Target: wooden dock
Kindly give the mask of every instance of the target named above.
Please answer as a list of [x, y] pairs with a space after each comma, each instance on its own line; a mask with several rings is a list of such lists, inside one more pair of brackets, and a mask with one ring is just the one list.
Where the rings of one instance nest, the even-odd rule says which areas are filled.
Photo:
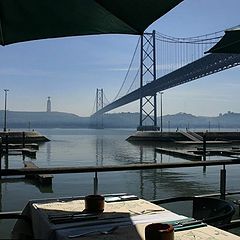
[[[206, 151], [206, 155], [211, 156], [221, 156], [230, 157], [239, 156], [240, 154], [239, 149], [211, 149], [207, 149]], [[197, 150], [190, 150], [188, 151], [194, 154], [197, 154], [202, 155], [203, 153], [203, 149], [201, 148], [197, 148]]]
[[202, 156], [200, 155], [195, 154], [191, 152], [184, 150], [176, 150], [161, 148], [155, 148], [155, 151], [161, 153], [176, 157], [177, 157], [190, 160], [195, 161], [200, 161], [202, 160]]
[[[39, 145], [36, 143], [27, 143], [29, 144], [24, 144], [24, 148], [32, 149], [37, 150], [39, 150]], [[9, 149], [19, 149], [23, 147], [23, 144], [15, 144], [9, 143], [8, 146]], [[2, 144], [3, 149], [4, 148], [6, 147], [5, 144]]]
[[[25, 175], [25, 178], [34, 179], [36, 179], [40, 184], [44, 184], [48, 185], [52, 184], [52, 181], [53, 175], [47, 174], [35, 174], [31, 175]], [[36, 169], [39, 167], [37, 166], [33, 163], [34, 162], [29, 161], [24, 163], [24, 168], [29, 169]]]
[[35, 150], [27, 148], [21, 148], [17, 149], [7, 149], [9, 150], [3, 149], [3, 154], [12, 155], [23, 155], [27, 156], [31, 158], [36, 158], [36, 156], [37, 150]]
[[38, 151], [26, 148], [23, 148], [19, 151], [22, 151], [22, 154], [33, 158], [36, 158], [36, 152]]
[[[178, 144], [189, 145], [203, 145], [203, 141], [174, 141], [174, 143]], [[206, 141], [206, 144], [210, 145], [214, 145], [227, 144], [232, 144], [232, 142], [230, 141]]]

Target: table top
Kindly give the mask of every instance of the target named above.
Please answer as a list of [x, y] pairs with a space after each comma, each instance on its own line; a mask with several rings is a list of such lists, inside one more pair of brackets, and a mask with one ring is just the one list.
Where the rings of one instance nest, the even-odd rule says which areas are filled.
[[[176, 214], [166, 209], [142, 199], [137, 199], [136, 196], [127, 195], [123, 198], [114, 196], [105, 197], [105, 203], [104, 212], [99, 215], [83, 215], [84, 205], [84, 200], [81, 198], [61, 200], [30, 201], [23, 212], [31, 217], [34, 237], [40, 239], [60, 240], [69, 239], [84, 239], [89, 240], [93, 239], [112, 240], [122, 240], [127, 238], [135, 240], [145, 240], [145, 228], [149, 223], [164, 222], [173, 224], [174, 228], [174, 240], [192, 240], [196, 239], [201, 240], [240, 240], [240, 237], [234, 235], [190, 218]], [[21, 229], [24, 229], [19, 222], [14, 229], [15, 233]], [[112, 234], [102, 234], [110, 230]], [[81, 234], [86, 234], [81, 236]]]

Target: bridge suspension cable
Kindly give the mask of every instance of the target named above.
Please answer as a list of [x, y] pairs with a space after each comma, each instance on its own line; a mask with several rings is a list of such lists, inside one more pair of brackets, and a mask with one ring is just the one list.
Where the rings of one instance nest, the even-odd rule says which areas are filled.
[[162, 33], [156, 32], [157, 48], [157, 55], [158, 53], [157, 60], [158, 64], [157, 65], [158, 77], [163, 76], [196, 60], [202, 57], [206, 51], [219, 41], [219, 40], [223, 35], [224, 31], [218, 31], [213, 33], [196, 36], [186, 37], [173, 37]]
[[103, 102], [103, 106], [105, 106], [109, 104], [110, 102], [106, 96], [104, 92], [103, 93], [103, 99], [104, 97]]
[[[156, 31], [156, 56], [157, 64], [156, 68], [157, 72], [157, 78], [165, 77], [166, 75], [192, 63], [203, 57], [205, 52], [218, 42], [220, 38], [224, 35], [224, 30], [213, 33], [195, 36], [187, 37], [176, 37], [170, 36]], [[138, 78], [140, 75], [139, 59], [138, 58], [137, 68], [134, 64], [138, 53], [138, 49], [140, 44], [140, 38], [139, 38], [133, 53], [128, 69], [121, 86], [117, 94], [112, 102], [117, 101], [125, 95], [129, 95], [130, 93], [139, 89], [140, 85]], [[143, 59], [148, 58], [151, 53], [147, 51], [148, 47], [147, 44], [149, 44], [147, 41], [144, 46], [146, 50], [143, 55]], [[104, 98], [108, 104], [110, 103], [104, 94]], [[131, 83], [129, 85], [129, 79], [131, 79]], [[146, 84], [148, 83], [146, 78], [145, 83]]]
[[125, 84], [130, 72], [131, 68], [137, 52], [137, 50], [139, 46], [140, 41], [140, 37], [139, 36], [137, 44], [134, 51], [132, 58], [130, 62], [130, 64], [128, 68], [127, 72], [121, 86], [117, 94], [113, 100], [114, 101], [119, 97], [120, 93], [122, 90]]
[[95, 95], [94, 102], [91, 114], [91, 116], [94, 112], [95, 114], [96, 108], [96, 97]]
[[[119, 98], [130, 92], [135, 90], [140, 87], [139, 79], [138, 78], [140, 74], [140, 66], [139, 66], [135, 69], [133, 69], [133, 62], [136, 57], [136, 56], [140, 41], [140, 37], [138, 41], [138, 42], [134, 51], [133, 57], [132, 58], [126, 75], [120, 89], [117, 94], [113, 101], [114, 101]], [[124, 86], [128, 85], [127, 84], [127, 78], [129, 77], [129, 73], [132, 71], [136, 71], [136, 73], [133, 78], [133, 79], [130, 84], [128, 88], [125, 92], [123, 92]], [[150, 43], [148, 42], [147, 41], [146, 51], [143, 56], [145, 59], [150, 53], [149, 54], [149, 49]]]
[[[198, 59], [203, 56], [204, 52], [210, 48], [214, 44], [223, 36], [224, 31], [218, 31], [213, 33], [195, 36], [187, 37], [176, 37], [170, 36], [156, 31], [156, 39], [158, 42], [157, 49], [157, 59], [158, 63], [157, 66], [158, 76], [162, 76], [183, 66]], [[132, 70], [134, 60], [136, 57], [137, 51], [139, 46], [140, 38], [139, 38], [132, 57], [130, 63], [129, 67], [119, 90], [113, 101], [139, 88], [138, 75], [139, 77], [140, 68], [134, 69], [136, 72], [131, 83], [126, 91], [123, 90], [127, 85], [127, 81], [131, 71], [134, 71]], [[146, 58], [146, 52], [144, 56]]]
[[[134, 82], [135, 84], [137, 79], [138, 81], [137, 76], [138, 78], [140, 71], [140, 67], [137, 71], [135, 76], [129, 88], [130, 89], [128, 89], [126, 94], [130, 93], [128, 92], [135, 90], [133, 88]], [[138, 85], [140, 84], [138, 83], [137, 83]]]

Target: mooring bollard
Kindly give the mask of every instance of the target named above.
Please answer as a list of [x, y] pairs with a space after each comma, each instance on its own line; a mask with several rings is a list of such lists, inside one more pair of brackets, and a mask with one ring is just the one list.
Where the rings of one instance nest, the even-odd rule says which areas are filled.
[[225, 200], [226, 190], [226, 172], [225, 165], [223, 165], [223, 169], [220, 170], [220, 192], [221, 196], [219, 197], [224, 200]]

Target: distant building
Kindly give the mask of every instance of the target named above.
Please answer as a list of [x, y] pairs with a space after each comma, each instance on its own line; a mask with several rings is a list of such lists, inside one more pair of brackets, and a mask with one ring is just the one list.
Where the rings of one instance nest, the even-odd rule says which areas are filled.
[[47, 104], [47, 112], [51, 112], [51, 101], [50, 97], [48, 97]]

